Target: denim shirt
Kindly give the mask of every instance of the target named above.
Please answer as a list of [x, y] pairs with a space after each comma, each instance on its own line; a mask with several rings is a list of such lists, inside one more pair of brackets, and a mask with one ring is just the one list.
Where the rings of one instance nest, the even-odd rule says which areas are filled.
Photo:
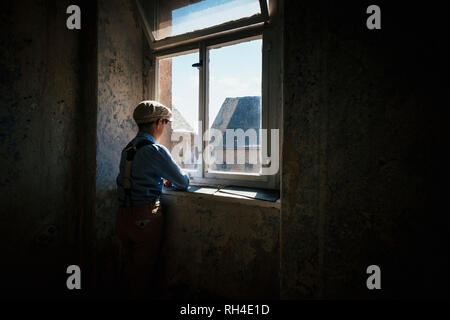
[[[163, 185], [163, 178], [169, 180], [177, 190], [185, 190], [189, 185], [189, 179], [188, 175], [183, 173], [180, 168], [173, 159], [168, 149], [164, 146], [156, 143], [153, 136], [147, 133], [140, 131], [132, 141], [133, 146], [143, 140], [149, 140], [152, 144], [141, 147], [136, 153], [133, 162], [131, 172], [131, 182], [132, 186], [131, 195], [131, 206], [139, 206], [152, 203], [159, 199]], [[120, 167], [120, 171], [116, 179], [118, 194], [118, 199], [121, 206], [125, 204], [125, 194], [123, 186], [123, 176], [126, 159], [126, 152], [124, 149], [121, 154]]]

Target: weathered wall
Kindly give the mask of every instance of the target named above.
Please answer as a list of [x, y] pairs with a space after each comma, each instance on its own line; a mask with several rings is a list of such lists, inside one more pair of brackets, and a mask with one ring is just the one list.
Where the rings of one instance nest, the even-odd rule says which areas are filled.
[[[37, 289], [41, 298], [47, 294], [59, 295], [65, 283], [65, 268], [71, 264], [82, 264], [85, 253], [80, 240], [86, 235], [80, 218], [85, 209], [83, 201], [84, 193], [83, 184], [89, 184], [88, 179], [79, 178], [86, 166], [86, 158], [78, 156], [85, 151], [84, 121], [83, 117], [87, 93], [81, 86], [86, 75], [82, 57], [85, 53], [81, 46], [87, 43], [86, 32], [67, 30], [66, 23], [68, 1], [22, 1], [3, 3], [0, 13], [0, 25], [1, 35], [0, 50], [2, 57], [0, 61], [0, 98], [1, 102], [0, 117], [0, 157], [2, 172], [0, 179], [1, 209], [0, 238], [2, 288], [9, 288], [8, 294], [33, 295]], [[90, 30], [86, 19], [85, 30]]]
[[[442, 119], [449, 119], [439, 101], [443, 96], [442, 78], [443, 56], [441, 18], [430, 9], [379, 2], [382, 12], [382, 30], [371, 31], [366, 28], [366, 9], [371, 3], [363, 1], [285, 1], [284, 110], [281, 240], [281, 299], [367, 297], [429, 297], [443, 295], [447, 283], [445, 271], [448, 266], [448, 223], [436, 205], [446, 189], [435, 173], [448, 177], [448, 169], [435, 169], [440, 163], [439, 142], [444, 142]], [[366, 286], [366, 268], [373, 264], [380, 265], [382, 273], [382, 291], [369, 291]]]
[[[47, 294], [58, 297], [69, 294], [65, 287], [67, 265], [81, 265], [84, 294], [92, 294], [91, 285], [105, 294], [117, 285], [118, 244], [114, 228], [115, 211], [117, 207], [115, 182], [121, 149], [135, 134], [137, 129], [131, 117], [133, 108], [143, 97], [150, 79], [143, 79], [144, 53], [147, 48], [135, 15], [132, 1], [116, 0], [85, 3], [81, 4], [82, 30], [70, 31], [65, 27], [67, 2], [43, 2], [29, 1], [7, 7], [1, 11], [2, 34], [1, 51], [1, 157], [3, 172], [1, 180], [1, 271], [4, 276], [1, 286], [20, 296], [28, 294], [43, 297]], [[179, 203], [187, 210], [169, 206], [167, 210], [167, 252], [174, 253], [165, 260], [167, 296], [182, 297], [185, 293], [178, 286], [188, 286], [187, 296], [196, 297], [207, 292], [218, 296], [241, 297], [277, 297], [278, 288], [278, 209], [237, 206], [225, 202], [201, 201], [186, 202], [188, 198], [182, 197]], [[186, 252], [186, 248], [195, 248], [195, 252]]]
[[116, 178], [118, 174], [121, 150], [137, 134], [137, 127], [132, 117], [134, 107], [143, 99], [143, 47], [145, 39], [140, 28], [133, 1], [123, 0], [105, 1], [101, 0], [98, 5], [98, 87], [97, 144], [96, 219], [95, 223], [97, 240], [96, 245], [96, 288], [114, 287], [118, 270], [118, 243], [115, 231], [115, 215], [118, 205], [116, 198]]
[[[279, 282], [278, 276], [279, 254], [278, 250], [279, 220], [279, 209], [260, 208], [252, 206], [237, 206], [220, 202], [198, 200], [189, 202], [183, 195], [177, 204], [166, 208], [166, 232], [165, 245], [169, 254], [163, 258], [163, 270], [167, 271], [164, 281], [165, 297], [200, 297], [205, 294], [238, 298], [249, 297], [277, 298]], [[135, 136], [137, 128], [132, 118], [132, 111], [148, 89], [146, 85], [154, 85], [145, 77], [144, 62], [144, 53], [148, 51], [131, 1], [99, 1], [98, 38], [98, 84], [96, 216], [95, 285], [102, 295], [113, 293], [116, 287], [119, 264], [119, 245], [115, 232], [115, 212], [117, 208], [115, 179], [118, 172], [120, 151]]]
[[[167, 206], [164, 285], [167, 297], [272, 297], [278, 293], [278, 254], [281, 253], [280, 298], [409, 297], [442, 295], [448, 287], [448, 221], [441, 216], [449, 210], [438, 209], [447, 195], [448, 168], [445, 156], [448, 132], [444, 131], [449, 112], [444, 112], [442, 63], [444, 55], [441, 19], [425, 9], [379, 4], [383, 10], [382, 31], [370, 31], [365, 28], [365, 8], [371, 3], [285, 1], [284, 106], [281, 222], [275, 209], [237, 206], [230, 203], [182, 198]], [[132, 0], [99, 1], [98, 23], [96, 1], [84, 1], [82, 31], [70, 31], [65, 28], [67, 1], [25, 1], [3, 3], [0, 12], [0, 102], [0, 157], [2, 172], [0, 180], [0, 236], [2, 293], [44, 297], [65, 295], [65, 268], [70, 264], [80, 264], [87, 273], [83, 286], [94, 280], [97, 288], [114, 287], [117, 273], [118, 245], [114, 230], [116, 203], [115, 182], [121, 149], [137, 131], [131, 117], [132, 109], [148, 90], [143, 53], [145, 42], [135, 16]], [[365, 268], [371, 264], [379, 264], [382, 270], [382, 292], [367, 291]]]
[[213, 299], [221, 298], [236, 299], [277, 299], [279, 295], [279, 208], [254, 206], [235, 202], [231, 199], [209, 199], [196, 194], [182, 196], [164, 195], [162, 201], [165, 214], [165, 229], [161, 256], [163, 269], [163, 290], [165, 298]]

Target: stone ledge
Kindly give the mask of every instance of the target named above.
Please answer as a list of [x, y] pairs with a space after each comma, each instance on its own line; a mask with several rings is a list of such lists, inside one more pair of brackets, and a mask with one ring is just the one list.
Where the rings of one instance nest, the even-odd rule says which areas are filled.
[[[192, 191], [180, 191], [167, 188], [164, 187], [162, 191], [162, 197], [193, 197], [210, 200], [232, 202], [250, 206], [269, 207], [280, 209], [281, 205], [280, 199], [273, 202], [271, 201], [267, 201], [234, 194], [227, 193], [220, 191], [218, 187], [196, 186], [192, 186], [196, 188]], [[258, 189], [254, 189], [255, 193], [259, 191]]]

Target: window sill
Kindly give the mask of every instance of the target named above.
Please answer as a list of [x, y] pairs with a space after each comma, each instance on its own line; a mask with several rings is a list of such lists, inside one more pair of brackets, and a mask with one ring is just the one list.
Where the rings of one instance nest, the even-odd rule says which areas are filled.
[[[221, 188], [209, 186], [190, 186], [188, 191], [180, 191], [169, 188], [163, 187], [162, 194], [163, 198], [166, 197], [193, 197], [210, 200], [231, 202], [241, 204], [253, 206], [266, 207], [271, 207], [275, 208], [280, 209], [280, 201], [279, 197], [276, 201], [270, 201], [258, 199], [254, 197], [250, 196], [245, 196], [237, 194], [232, 194], [233, 190], [226, 188]], [[265, 191], [258, 189], [247, 189], [247, 194], [249, 193], [260, 194]]]

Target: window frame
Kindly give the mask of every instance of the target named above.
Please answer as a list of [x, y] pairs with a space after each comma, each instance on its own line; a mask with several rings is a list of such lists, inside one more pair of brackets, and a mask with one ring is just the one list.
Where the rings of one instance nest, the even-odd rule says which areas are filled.
[[[164, 39], [159, 41], [154, 41], [150, 47], [153, 68], [150, 74], [152, 86], [150, 91], [152, 99], [158, 100], [159, 90], [159, 60], [198, 51], [202, 65], [199, 69], [199, 120], [202, 124], [201, 132], [203, 137], [204, 132], [208, 129], [209, 113], [208, 107], [209, 83], [209, 49], [232, 45], [258, 39], [262, 39], [261, 120], [261, 129], [268, 129], [267, 150], [271, 150], [270, 145], [270, 129], [279, 129], [278, 120], [275, 108], [270, 108], [269, 93], [270, 76], [269, 63], [270, 41], [267, 41], [266, 27], [267, 23], [261, 22], [254, 24], [252, 19], [254, 16], [246, 19], [249, 24], [236, 30], [231, 30], [214, 34], [210, 33], [206, 36], [199, 37], [193, 34], [198, 32], [189, 33]], [[281, 167], [275, 175], [263, 175], [252, 173], [205, 172], [205, 160], [202, 155], [202, 161], [199, 175], [191, 175], [191, 185], [226, 186], [235, 186], [274, 189], [279, 189], [279, 178]], [[206, 150], [209, 142], [202, 139], [202, 151]], [[281, 164], [281, 147], [280, 145], [278, 159]], [[203, 30], [211, 31], [218, 26]], [[260, 3], [266, 4], [266, 0], [260, 0]], [[188, 169], [182, 169], [187, 172], [192, 171]], [[144, 18], [144, 25], [148, 24]], [[263, 17], [264, 13], [257, 16]], [[141, 18], [144, 17], [141, 11]]]
[[[204, 46], [204, 60], [202, 60], [207, 62], [204, 66], [204, 87], [203, 85], [204, 92], [200, 91], [205, 100], [203, 108], [201, 111], [204, 117], [203, 124], [203, 132], [210, 127], [209, 124], [209, 50], [233, 45], [259, 39], [264, 43], [263, 34], [261, 34], [248, 37], [239, 38], [231, 40], [225, 42], [221, 41], [205, 41]], [[219, 181], [218, 185], [225, 180], [237, 180], [235, 181], [243, 180], [252, 181], [267, 182], [269, 176], [258, 175], [260, 174], [245, 173], [211, 172], [206, 171], [203, 164], [204, 160], [202, 160], [202, 176], [205, 180], [214, 181]], [[264, 128], [262, 121], [265, 117], [266, 110], [263, 99], [263, 87], [261, 83], [261, 130]], [[208, 148], [208, 142], [203, 140], [203, 148]], [[263, 66], [261, 66], [262, 76], [261, 81], [263, 77]]]
[[211, 37], [234, 30], [248, 27], [253, 25], [267, 22], [269, 19], [269, 12], [267, 2], [267, 0], [259, 0], [260, 8], [261, 13], [251, 16], [232, 21], [229, 21], [221, 24], [206, 28], [174, 36], [171, 36], [160, 40], [156, 40], [153, 35], [152, 30], [156, 30], [157, 14], [157, 7], [154, 3], [158, 0], [150, 1], [150, 9], [146, 11], [139, 0], [135, 0], [136, 7], [142, 23], [144, 32], [150, 47], [153, 50], [157, 50], [188, 43]]

